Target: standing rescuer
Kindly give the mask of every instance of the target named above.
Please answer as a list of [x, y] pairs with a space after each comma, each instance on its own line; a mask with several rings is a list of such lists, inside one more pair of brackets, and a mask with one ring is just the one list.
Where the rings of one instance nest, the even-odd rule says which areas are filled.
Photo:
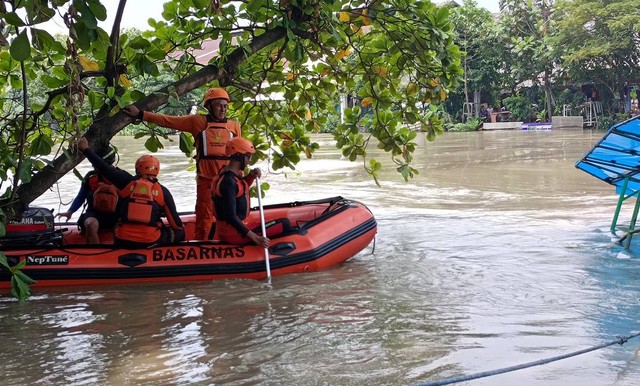
[[196, 151], [197, 181], [195, 239], [200, 240], [208, 239], [214, 219], [214, 210], [211, 199], [211, 188], [213, 179], [217, 177], [223, 167], [230, 161], [225, 152], [227, 142], [232, 138], [241, 137], [241, 128], [238, 122], [226, 119], [227, 111], [230, 100], [228, 93], [222, 88], [211, 88], [204, 95], [203, 104], [210, 114], [200, 115], [171, 116], [139, 110], [135, 105], [126, 106], [124, 110], [128, 115], [136, 117], [141, 120], [180, 131], [191, 133], [195, 137]]
[[[151, 155], [143, 155], [135, 163], [136, 175], [134, 176], [123, 170], [114, 167], [106, 163], [89, 148], [88, 142], [84, 137], [75, 142], [77, 147], [84, 154], [98, 172], [105, 176], [119, 189], [121, 200], [118, 219], [114, 235], [115, 245], [134, 248], [161, 245], [184, 240], [185, 232], [180, 218], [177, 212], [174, 200], [169, 190], [157, 181], [160, 165], [159, 160]], [[169, 226], [164, 225], [162, 219], [163, 211], [167, 219]]]

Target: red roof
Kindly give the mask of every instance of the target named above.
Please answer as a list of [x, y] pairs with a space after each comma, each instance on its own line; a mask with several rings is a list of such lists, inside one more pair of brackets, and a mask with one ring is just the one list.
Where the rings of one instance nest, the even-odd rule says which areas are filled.
[[[211, 59], [217, 55], [219, 48], [220, 39], [216, 40], [206, 40], [201, 43], [201, 49], [196, 49], [192, 48], [185, 50], [190, 54], [194, 56], [196, 62], [204, 65], [208, 64]], [[183, 55], [185, 51], [176, 51], [177, 52], [170, 53], [169, 56], [175, 59], [179, 58]]]

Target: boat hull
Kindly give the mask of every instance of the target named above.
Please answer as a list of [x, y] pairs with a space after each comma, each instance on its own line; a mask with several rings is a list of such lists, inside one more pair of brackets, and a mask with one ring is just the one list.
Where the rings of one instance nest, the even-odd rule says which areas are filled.
[[[111, 245], [80, 245], [83, 239], [76, 229], [68, 230], [68, 225], [60, 246], [17, 247], [1, 247], [11, 266], [25, 260], [22, 271], [37, 281], [36, 286], [74, 285], [146, 282], [163, 282], [236, 278], [255, 279], [266, 279], [265, 250], [255, 245], [231, 245], [213, 241], [189, 241], [167, 246], [135, 249], [116, 248]], [[339, 265], [365, 248], [373, 239], [377, 230], [375, 218], [363, 204], [338, 197], [310, 202], [290, 203], [265, 207], [265, 220], [287, 217], [296, 228], [294, 232], [278, 237], [272, 238], [269, 250], [269, 260], [272, 275], [317, 271]], [[192, 235], [194, 222], [192, 214], [184, 216], [188, 237]], [[3, 272], [0, 276], [0, 287], [9, 287], [10, 276]], [[102, 235], [102, 240], [108, 239], [110, 235]]]

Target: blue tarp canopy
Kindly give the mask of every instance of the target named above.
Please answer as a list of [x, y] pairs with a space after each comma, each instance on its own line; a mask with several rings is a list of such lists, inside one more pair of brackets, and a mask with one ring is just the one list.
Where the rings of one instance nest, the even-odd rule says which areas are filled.
[[621, 193], [625, 178], [629, 178], [625, 195], [631, 195], [637, 193], [640, 189], [640, 116], [639, 116], [611, 127], [599, 142], [576, 163], [576, 167], [603, 181], [615, 186], [617, 195]]

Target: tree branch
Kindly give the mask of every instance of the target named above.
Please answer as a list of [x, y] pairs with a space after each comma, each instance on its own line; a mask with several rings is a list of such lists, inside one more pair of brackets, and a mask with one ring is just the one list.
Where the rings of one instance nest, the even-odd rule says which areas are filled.
[[[247, 58], [286, 36], [286, 30], [282, 27], [276, 27], [253, 39], [248, 46], [248, 51], [241, 47], [236, 48], [228, 57], [222, 68], [212, 65], [208, 65], [194, 73], [143, 98], [135, 104], [141, 110], [154, 110], [167, 102], [170, 90], [179, 95], [183, 95], [216, 79], [223, 85], [229, 84], [236, 76], [237, 69]], [[83, 160], [82, 154], [76, 153], [71, 160], [63, 153], [35, 175], [29, 183], [20, 184], [16, 191], [18, 200], [13, 205], [20, 208], [29, 204], [43, 194], [46, 190]], [[115, 115], [94, 121], [85, 134], [90, 143], [92, 148], [100, 148], [106, 146], [111, 138], [135, 119], [121, 111]], [[4, 202], [0, 201], [0, 205]]]
[[117, 81], [116, 79], [118, 75], [115, 58], [119, 49], [120, 25], [126, 3], [126, 0], [119, 0], [118, 6], [111, 32], [110, 39], [110, 45], [107, 51], [105, 71], [107, 80], [107, 87], [113, 87]]
[[[47, 100], [42, 108], [33, 114], [36, 117], [43, 115], [48, 109], [53, 100], [56, 96], [62, 95], [68, 92], [68, 86], [66, 86], [47, 92], [48, 97]], [[87, 71], [89, 72], [84, 72], [80, 74], [80, 78], [83, 79], [91, 77], [104, 76], [106, 71]]]

